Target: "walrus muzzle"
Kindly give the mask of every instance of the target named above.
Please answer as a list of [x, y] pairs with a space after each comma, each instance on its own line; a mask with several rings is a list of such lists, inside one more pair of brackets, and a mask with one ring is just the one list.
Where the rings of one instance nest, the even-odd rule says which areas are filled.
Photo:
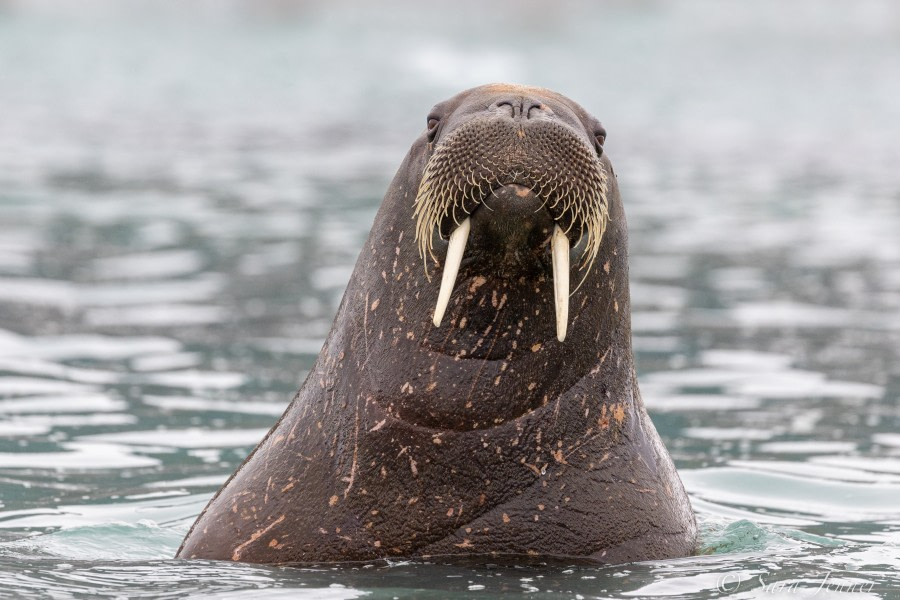
[[542, 202], [555, 222], [549, 245], [552, 257], [557, 338], [563, 342], [567, 330], [569, 293], [569, 257], [572, 239], [584, 239], [581, 266], [587, 276], [597, 255], [608, 220], [607, 174], [597, 152], [567, 125], [550, 119], [522, 120], [491, 116], [479, 116], [459, 126], [437, 145], [426, 165], [415, 202], [416, 238], [422, 258], [429, 254], [434, 260], [434, 239], [437, 234], [449, 240], [433, 322], [439, 326], [449, 301], [464, 253], [471, 226], [470, 216], [496, 189], [513, 184], [530, 189]]

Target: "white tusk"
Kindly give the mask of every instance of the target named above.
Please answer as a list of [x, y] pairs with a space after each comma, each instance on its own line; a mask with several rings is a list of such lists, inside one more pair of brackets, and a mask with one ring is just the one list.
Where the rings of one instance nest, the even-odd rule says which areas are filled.
[[465, 249], [471, 226], [471, 218], [467, 218], [450, 234], [449, 245], [443, 270], [440, 289], [433, 320], [434, 326], [439, 327], [449, 302]]
[[561, 343], [565, 340], [567, 329], [569, 298], [569, 277], [570, 273], [569, 262], [570, 243], [567, 237], [559, 225], [555, 225], [551, 241], [552, 260], [555, 302], [557, 338]]

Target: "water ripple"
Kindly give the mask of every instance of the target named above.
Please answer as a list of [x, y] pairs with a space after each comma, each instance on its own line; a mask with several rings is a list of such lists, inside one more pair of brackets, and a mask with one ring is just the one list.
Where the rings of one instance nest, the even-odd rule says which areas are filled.
[[[0, 430], [0, 597], [356, 597], [713, 598], [802, 597], [831, 582], [816, 598], [896, 598], [900, 565], [900, 318], [900, 183], [897, 7], [887, 0], [775, 2], [564, 3], [550, 11], [542, 4], [462, 0], [449, 11], [410, 1], [387, 7], [364, 2], [146, 3], [124, 10], [114, 3], [0, 2]], [[555, 87], [584, 103], [605, 122], [628, 217], [632, 322], [642, 396], [685, 481], [701, 527], [701, 553], [683, 559], [610, 566], [460, 566], [404, 561], [346, 567], [288, 568], [171, 559], [185, 532], [211, 496], [282, 413], [317, 357], [384, 190], [434, 101], [471, 85], [511, 78]], [[423, 32], [421, 23], [440, 23], [439, 34]]]

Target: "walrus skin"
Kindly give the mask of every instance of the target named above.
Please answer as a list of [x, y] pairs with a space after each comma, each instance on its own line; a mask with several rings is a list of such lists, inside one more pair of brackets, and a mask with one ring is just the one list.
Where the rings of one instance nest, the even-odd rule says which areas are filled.
[[[602, 148], [605, 132], [597, 121], [571, 100], [547, 89], [498, 84], [467, 90], [436, 106], [389, 187], [344, 295], [333, 326], [312, 371], [282, 417], [201, 513], [176, 556], [267, 563], [345, 562], [398, 557], [449, 557], [475, 561], [579, 559], [607, 563], [686, 556], [695, 551], [696, 521], [675, 468], [643, 406], [636, 379], [631, 344], [626, 223], [612, 167]], [[575, 241], [571, 256], [585, 258], [572, 271], [573, 289], [568, 332], [560, 333], [551, 257], [551, 238], [562, 223]], [[447, 236], [467, 214], [471, 212], [468, 244], [441, 325], [432, 323]], [[426, 166], [432, 175], [444, 167], [445, 184], [422, 184]], [[534, 183], [547, 174], [556, 184]], [[577, 173], [590, 170], [593, 184]], [[555, 197], [552, 190], [582, 198]], [[451, 158], [428, 163], [443, 152]]]

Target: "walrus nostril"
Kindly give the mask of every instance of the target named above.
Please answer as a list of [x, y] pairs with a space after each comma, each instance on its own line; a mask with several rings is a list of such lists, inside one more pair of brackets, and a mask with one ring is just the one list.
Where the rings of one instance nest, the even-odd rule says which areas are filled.
[[536, 102], [532, 102], [529, 107], [525, 113], [525, 119], [531, 119], [538, 118], [542, 116], [553, 114], [552, 110], [544, 104]]
[[503, 100], [496, 103], [496, 107], [499, 111], [506, 112], [510, 118], [516, 118], [517, 109], [516, 105], [511, 101], [507, 100]]

